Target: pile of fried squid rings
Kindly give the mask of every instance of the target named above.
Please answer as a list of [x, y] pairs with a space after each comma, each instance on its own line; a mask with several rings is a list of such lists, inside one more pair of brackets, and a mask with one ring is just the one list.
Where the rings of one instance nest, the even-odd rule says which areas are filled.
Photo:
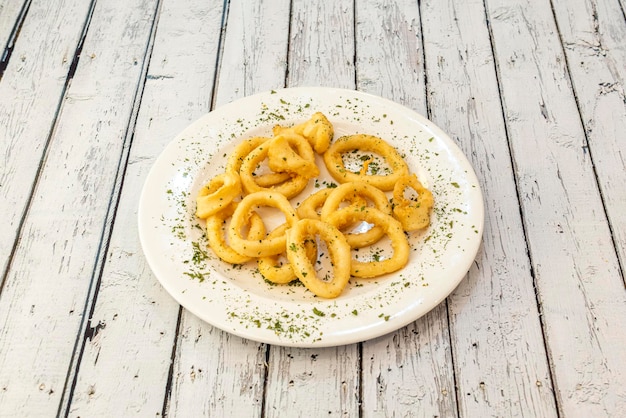
[[[341, 137], [333, 142], [334, 128], [325, 115], [317, 111], [307, 122], [290, 127], [275, 126], [272, 137], [256, 137], [243, 140], [228, 157], [224, 172], [212, 178], [198, 193], [196, 216], [205, 220], [209, 246], [220, 259], [228, 263], [241, 264], [256, 260], [260, 273], [270, 282], [284, 284], [298, 279], [315, 295], [325, 298], [335, 298], [341, 294], [351, 277], [372, 278], [402, 269], [408, 263], [410, 248], [405, 232], [420, 230], [429, 226], [431, 211], [434, 203], [432, 193], [421, 184], [396, 149], [381, 138], [362, 134]], [[307, 197], [295, 208], [290, 201], [301, 193], [310, 181], [321, 174], [315, 160], [315, 153], [322, 155], [327, 170], [340, 185], [321, 189]], [[360, 261], [352, 258], [352, 250], [371, 246], [385, 236], [391, 241], [392, 254], [384, 258], [378, 257], [368, 261]], [[276, 208], [284, 214], [285, 223], [270, 231], [256, 209], [263, 207]], [[360, 152], [362, 165], [358, 171], [349, 171], [344, 163], [344, 153]], [[330, 260], [328, 271], [320, 271], [317, 248], [320, 240], [325, 242]], [[368, 166], [374, 161], [367, 153], [376, 154], [384, 159], [388, 170], [382, 174]], [[349, 232], [354, 225], [370, 225], [364, 232]], [[392, 194], [391, 202], [385, 192]]]

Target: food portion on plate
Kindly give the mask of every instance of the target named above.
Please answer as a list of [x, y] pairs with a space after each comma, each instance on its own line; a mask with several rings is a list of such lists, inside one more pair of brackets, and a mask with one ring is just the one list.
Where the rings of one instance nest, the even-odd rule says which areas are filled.
[[[196, 196], [196, 216], [206, 222], [207, 241], [216, 256], [225, 262], [233, 264], [256, 263], [259, 271], [268, 282], [283, 284], [298, 280], [310, 291], [320, 297], [330, 299], [340, 296], [352, 277], [371, 278], [402, 270], [409, 260], [410, 246], [407, 235], [428, 228], [434, 204], [433, 195], [412, 172], [401, 154], [383, 138], [367, 134], [344, 135], [333, 141], [335, 128], [323, 113], [317, 111], [305, 122], [291, 126], [274, 126], [271, 137], [254, 137], [242, 140], [228, 156], [224, 171], [207, 180]], [[327, 187], [303, 196], [308, 184], [320, 176], [321, 171], [327, 172], [337, 183], [324, 182]], [[264, 219], [260, 208], [278, 210], [285, 221], [280, 225], [271, 227]], [[357, 259], [359, 249], [377, 244], [386, 240], [385, 251], [376, 252], [374, 257]], [[320, 155], [323, 167], [317, 165], [316, 154]]]
[[[185, 128], [168, 144], [151, 168], [141, 194], [138, 213], [139, 238], [147, 261], [162, 285], [185, 309], [212, 325], [233, 334], [265, 343], [302, 347], [336, 346], [374, 338], [399, 328], [427, 313], [448, 296], [467, 274], [480, 247], [485, 211], [479, 182], [467, 158], [453, 139], [423, 116], [397, 103], [358, 91], [319, 87], [297, 87], [259, 93], [218, 107]], [[404, 262], [407, 238], [409, 257]], [[369, 276], [395, 270], [374, 278]]]

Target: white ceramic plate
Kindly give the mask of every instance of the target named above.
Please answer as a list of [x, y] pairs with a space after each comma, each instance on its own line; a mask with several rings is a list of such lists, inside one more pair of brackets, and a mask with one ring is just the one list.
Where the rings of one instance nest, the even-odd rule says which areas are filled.
[[[472, 168], [463, 154], [447, 135], [425, 118], [405, 107], [382, 98], [354, 91], [316, 87], [278, 90], [247, 97], [221, 107], [199, 119], [174, 139], [157, 159], [146, 180], [139, 204], [139, 234], [147, 261], [164, 288], [184, 307], [208, 323], [235, 335], [265, 343], [301, 347], [342, 345], [366, 340], [391, 332], [416, 320], [444, 300], [463, 278], [471, 266], [481, 241], [484, 213], [481, 191]], [[332, 301], [315, 297], [303, 286], [269, 284], [259, 274], [254, 263], [238, 266], [229, 265], [217, 259], [207, 247], [202, 224], [194, 216], [196, 193], [211, 177], [223, 171], [226, 156], [241, 139], [254, 136], [271, 136], [271, 129], [275, 124], [290, 125], [305, 121], [316, 111], [322, 111], [335, 127], [335, 138], [345, 134], [366, 133], [382, 137], [396, 147], [405, 158], [410, 168], [433, 193], [435, 201], [431, 224], [427, 231], [409, 235], [412, 249], [408, 265], [399, 272], [372, 280], [352, 280], [342, 295]], [[303, 196], [333, 181], [324, 169], [319, 179], [310, 183]]]

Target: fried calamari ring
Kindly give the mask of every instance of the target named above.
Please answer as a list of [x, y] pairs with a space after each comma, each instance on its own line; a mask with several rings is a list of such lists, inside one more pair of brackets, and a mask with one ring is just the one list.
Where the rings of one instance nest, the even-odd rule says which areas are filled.
[[[308, 179], [316, 177], [320, 174], [319, 169], [316, 164], [314, 154], [309, 144], [303, 136], [291, 133], [283, 133], [273, 138], [269, 144], [268, 155], [268, 167], [275, 172], [284, 172], [291, 173], [303, 176]], [[294, 146], [298, 151], [297, 153], [293, 148]]]
[[[257, 263], [259, 271], [263, 276], [264, 278], [273, 283], [280, 284], [285, 284], [297, 279], [297, 278], [290, 263], [281, 263], [278, 255], [274, 255], [272, 256], [262, 257], [258, 258]], [[305, 243], [305, 248], [308, 259], [313, 263], [317, 257], [317, 247], [315, 242], [311, 240], [307, 240]], [[285, 234], [287, 225], [283, 224], [272, 231], [267, 237], [272, 238]]]
[[320, 214], [317, 210], [322, 207], [328, 196], [331, 192], [333, 190], [329, 188], [325, 188], [318, 191], [310, 195], [304, 200], [300, 203], [296, 210], [298, 215], [302, 219], [320, 219]]
[[[213, 215], [209, 216], [206, 220], [206, 234], [210, 248], [222, 260], [228, 263], [235, 264], [242, 264], [252, 260], [252, 257], [247, 256], [237, 253], [226, 241], [223, 226], [227, 220], [231, 217], [238, 203], [233, 201], [227, 208]], [[246, 222], [248, 226], [248, 239], [262, 239], [265, 235], [265, 227], [262, 219], [256, 212], [252, 212]]]
[[[324, 154], [324, 162], [329, 172], [334, 179], [341, 183], [353, 181], [362, 181], [372, 185], [384, 191], [389, 191], [393, 189], [395, 184], [400, 177], [409, 174], [408, 166], [396, 149], [380, 138], [370, 135], [360, 134], [358, 135], [345, 136], [340, 138], [332, 144]], [[342, 154], [354, 150], [365, 151], [374, 153], [383, 157], [388, 165], [392, 172], [387, 175], [377, 175], [379, 174], [367, 175], [364, 172], [354, 173], [347, 170], [343, 161]]]
[[[309, 219], [304, 219], [295, 223], [293, 227], [287, 230], [287, 256], [296, 275], [305, 286], [316, 295], [325, 298], [334, 298], [340, 295], [350, 279], [350, 247], [342, 234], [336, 227], [321, 221]], [[317, 236], [326, 243], [333, 267], [332, 278], [328, 281], [318, 278], [314, 265], [307, 256], [305, 243], [310, 240], [316, 240]]]
[[[304, 200], [300, 204], [297, 208], [296, 211], [298, 215], [301, 219], [307, 218], [308, 219], [314, 219], [321, 220], [321, 215], [319, 211], [323, 206], [330, 194], [335, 189], [331, 188], [324, 188], [310, 195]], [[354, 196], [346, 196], [345, 200], [354, 205], [358, 205], [360, 207], [367, 204], [367, 201], [361, 197], [353, 195]]]
[[274, 135], [278, 135], [287, 131], [291, 131], [300, 135], [306, 138], [313, 148], [318, 154], [322, 154], [327, 150], [334, 135], [334, 130], [333, 126], [328, 120], [324, 114], [316, 111], [308, 121], [289, 128], [279, 126], [275, 126], [273, 130]]
[[[376, 208], [386, 214], [392, 215], [392, 209], [385, 193], [375, 187], [363, 182], [349, 182], [340, 185], [329, 194], [321, 210], [321, 220], [325, 221], [330, 214], [339, 210], [341, 202], [347, 200], [354, 201], [355, 198], [359, 197], [371, 200]], [[384, 230], [379, 226], [375, 226], [370, 229], [359, 233], [350, 233], [346, 234], [346, 239], [352, 248], [361, 248], [372, 244], [378, 241], [384, 234]], [[356, 208], [356, 210], [363, 210], [367, 207], [364, 205]]]
[[392, 209], [388, 199], [384, 192], [379, 189], [364, 182], [355, 181], [344, 183], [335, 188], [331, 189], [322, 208], [321, 217], [323, 219], [331, 213], [339, 209], [341, 202], [346, 201], [354, 201], [354, 198], [359, 197], [366, 198], [373, 202], [375, 207], [385, 213], [392, 214]]
[[278, 184], [270, 187], [262, 187], [256, 183], [254, 171], [261, 163], [267, 157], [269, 148], [268, 144], [263, 143], [248, 154], [244, 159], [241, 165], [240, 172], [240, 177], [243, 189], [247, 194], [263, 191], [274, 191], [284, 195], [289, 199], [295, 196], [305, 188], [309, 179], [300, 175], [290, 173], [289, 179], [283, 183]]
[[392, 256], [386, 259], [364, 262], [352, 259], [351, 262], [351, 275], [356, 277], [365, 278], [370, 278], [397, 271], [405, 266], [409, 260], [410, 247], [406, 236], [399, 221], [392, 216], [373, 208], [367, 208], [364, 210], [353, 210], [345, 209], [332, 213], [325, 220], [340, 229], [343, 225], [358, 221], [363, 221], [377, 225], [382, 227], [390, 239], [393, 252]]
[[254, 180], [257, 185], [263, 188], [270, 188], [277, 185], [282, 184], [293, 177], [288, 173], [281, 173], [269, 172], [271, 173], [266, 173], [254, 176]]
[[[234, 150], [229, 156], [226, 165], [226, 172], [233, 173], [239, 175], [243, 160], [256, 148], [260, 145], [272, 139], [268, 137], [254, 137], [243, 140]], [[267, 188], [278, 184], [283, 183], [291, 178], [290, 173], [265, 173], [254, 177], [256, 183], [261, 187]]]
[[[407, 164], [395, 149], [382, 139], [371, 135], [353, 135], [340, 138], [333, 144], [334, 128], [323, 113], [317, 112], [308, 121], [289, 127], [275, 126], [272, 137], [255, 137], [242, 140], [228, 157], [224, 173], [213, 178], [197, 195], [197, 216], [206, 219], [208, 244], [221, 260], [234, 264], [242, 264], [253, 260], [257, 261], [258, 270], [269, 283], [287, 283], [297, 278], [312, 292], [321, 297], [332, 298], [340, 296], [351, 276], [369, 278], [400, 270], [408, 262], [409, 244], [404, 230], [420, 229], [428, 225], [433, 203], [432, 194], [410, 175]], [[342, 184], [336, 188], [334, 184], [309, 196], [295, 210], [288, 201], [305, 189], [310, 179], [319, 176], [321, 166], [317, 165], [315, 152], [323, 154], [324, 164], [333, 178]], [[267, 226], [275, 224], [273, 213], [267, 219], [272, 224], [265, 224], [260, 215], [268, 211], [268, 206], [284, 213], [286, 223], [268, 233]], [[384, 241], [378, 246], [365, 250], [372, 258], [352, 258], [352, 249], [370, 246], [386, 235]], [[321, 243], [330, 253], [318, 260], [317, 247]], [[385, 193], [393, 190], [393, 208]], [[383, 259], [378, 258], [379, 247], [384, 248]]]
[[242, 232], [248, 213], [252, 211], [254, 207], [261, 207], [265, 206], [277, 208], [284, 214], [287, 223], [290, 227], [299, 219], [295, 211], [285, 196], [276, 192], [261, 191], [246, 195], [234, 211], [227, 234], [231, 247], [238, 253], [252, 257], [261, 257], [279, 254], [284, 251], [286, 239], [284, 235], [272, 238], [254, 239], [247, 239], [242, 236]]
[[230, 172], [234, 173], [239, 174], [241, 166], [245, 158], [255, 149], [262, 144], [272, 139], [268, 137], [253, 137], [244, 140], [240, 143], [237, 146], [231, 153], [228, 158], [226, 165], [226, 172]]
[[204, 186], [199, 192], [196, 199], [197, 206], [196, 215], [200, 218], [204, 219], [216, 213], [225, 208], [236, 198], [241, 194], [242, 188], [239, 175], [231, 172], [227, 172], [216, 176], [210, 180], [207, 186]]
[[[394, 187], [393, 194], [393, 214], [401, 223], [405, 231], [412, 231], [426, 228], [430, 223], [430, 213], [434, 205], [434, 201], [432, 193], [421, 184], [415, 174], [401, 177]], [[418, 196], [414, 199], [407, 199], [404, 191], [408, 188], [413, 189]]]

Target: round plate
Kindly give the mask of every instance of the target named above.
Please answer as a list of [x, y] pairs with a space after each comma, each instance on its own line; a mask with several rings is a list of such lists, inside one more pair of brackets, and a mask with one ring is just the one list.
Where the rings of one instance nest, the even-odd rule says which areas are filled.
[[[471, 266], [480, 244], [484, 217], [482, 196], [477, 179], [468, 161], [451, 139], [431, 122], [408, 108], [382, 98], [354, 91], [316, 87], [283, 89], [246, 97], [214, 110], [188, 127], [170, 143], [155, 162], [145, 182], [139, 205], [139, 233], [146, 259], [161, 284], [181, 305], [208, 323], [235, 335], [270, 344], [305, 347], [342, 345], [366, 340], [391, 332], [416, 320], [444, 300], [463, 278]], [[339, 298], [328, 300], [316, 297], [301, 285], [272, 285], [264, 280], [253, 262], [243, 265], [229, 265], [216, 258], [206, 244], [203, 225], [194, 215], [196, 193], [213, 176], [223, 171], [227, 155], [241, 139], [256, 136], [272, 136], [272, 126], [278, 124], [287, 126], [307, 120], [317, 111], [324, 113], [335, 127], [335, 137], [358, 133], [376, 135], [388, 141], [403, 155], [410, 169], [434, 195], [435, 203], [430, 226], [426, 231], [408, 234], [412, 250], [408, 265], [398, 272], [374, 279], [352, 279]], [[322, 174], [300, 195], [305, 196], [318, 188], [330, 186], [333, 182], [319, 159]]]

